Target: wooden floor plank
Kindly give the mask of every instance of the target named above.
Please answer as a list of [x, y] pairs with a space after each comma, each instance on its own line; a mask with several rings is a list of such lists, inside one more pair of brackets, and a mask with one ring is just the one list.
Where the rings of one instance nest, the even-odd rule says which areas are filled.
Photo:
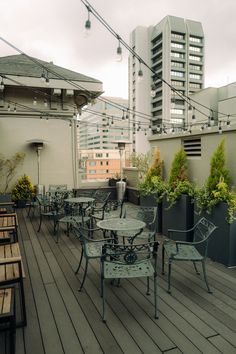
[[223, 338], [219, 335], [209, 338], [209, 340], [221, 353], [228, 354], [235, 354], [236, 352], [236, 348], [233, 346]]

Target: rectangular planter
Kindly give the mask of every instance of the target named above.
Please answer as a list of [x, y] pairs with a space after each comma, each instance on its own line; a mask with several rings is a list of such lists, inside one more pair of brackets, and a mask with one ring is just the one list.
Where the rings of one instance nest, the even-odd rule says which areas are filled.
[[196, 223], [203, 216], [215, 224], [218, 228], [213, 234], [209, 241], [208, 248], [208, 257], [214, 261], [221, 263], [228, 267], [232, 267], [236, 266], [236, 221], [234, 221], [230, 224], [226, 221], [227, 211], [227, 204], [222, 202], [217, 205], [213, 210], [211, 214], [205, 212], [200, 215], [195, 214], [194, 217]]
[[[168, 208], [169, 204], [164, 197], [163, 203], [162, 214], [162, 231], [163, 235], [168, 236], [168, 229], [172, 229], [185, 230], [189, 229], [193, 227], [194, 219], [194, 204], [191, 197], [187, 195], [181, 195], [174, 205], [169, 209]], [[183, 234], [173, 235], [173, 240], [187, 241], [191, 242], [193, 235], [184, 233]]]
[[126, 193], [127, 201], [132, 203], [136, 205], [139, 205], [140, 203], [140, 198], [138, 190], [136, 188], [128, 187], [127, 186]]
[[140, 195], [140, 206], [155, 207], [157, 207], [157, 231], [158, 233], [162, 233], [162, 205], [161, 201], [159, 204], [157, 201], [157, 197], [156, 199], [155, 195], [150, 195], [144, 196]]

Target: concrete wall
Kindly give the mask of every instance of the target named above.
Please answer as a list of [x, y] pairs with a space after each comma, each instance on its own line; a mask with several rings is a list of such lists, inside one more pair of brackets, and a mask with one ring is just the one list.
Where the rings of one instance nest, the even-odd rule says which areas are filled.
[[0, 151], [7, 159], [17, 152], [24, 152], [26, 155], [22, 166], [17, 169], [17, 174], [15, 179], [25, 173], [31, 177], [33, 184], [37, 184], [37, 157], [36, 150], [26, 141], [31, 139], [38, 138], [43, 139], [47, 141], [44, 146], [41, 152], [41, 170], [40, 183], [48, 187], [48, 184], [67, 184], [73, 188], [73, 173], [72, 150], [72, 130], [69, 126], [69, 122], [53, 119], [48, 121], [44, 120], [26, 118], [0, 117]]
[[[236, 131], [235, 127], [223, 131], [223, 135], [218, 133], [218, 127], [210, 129], [212, 130], [198, 134], [192, 134], [191, 136], [201, 136], [201, 157], [188, 157], [189, 171], [189, 175], [190, 179], [200, 186], [205, 182], [208, 177], [210, 169], [210, 160], [216, 148], [222, 139], [225, 139], [226, 165], [230, 172], [232, 183], [232, 185], [236, 186], [236, 160], [235, 156], [236, 146]], [[172, 135], [163, 137], [153, 138], [150, 141], [152, 147], [158, 147], [161, 153], [161, 157], [164, 161], [164, 177], [168, 179], [171, 166], [175, 154], [182, 146], [183, 140], [190, 136], [188, 134], [175, 136]]]

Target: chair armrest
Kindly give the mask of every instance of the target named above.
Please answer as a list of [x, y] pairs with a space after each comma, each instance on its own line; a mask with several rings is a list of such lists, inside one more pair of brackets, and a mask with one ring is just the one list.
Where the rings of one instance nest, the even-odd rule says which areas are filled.
[[15, 206], [15, 202], [10, 201], [6, 202], [8, 201], [4, 202], [0, 202], [0, 207], [3, 206]]
[[0, 227], [0, 231], [15, 231], [16, 230], [15, 226], [2, 226], [4, 227]]

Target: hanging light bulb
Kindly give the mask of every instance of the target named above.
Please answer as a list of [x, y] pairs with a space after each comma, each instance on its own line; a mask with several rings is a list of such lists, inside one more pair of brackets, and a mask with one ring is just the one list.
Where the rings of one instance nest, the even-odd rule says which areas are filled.
[[218, 133], [221, 134], [222, 134], [222, 130], [221, 121], [219, 121], [218, 129]]
[[70, 121], [69, 126], [71, 129], [72, 125], [72, 122]]
[[129, 113], [127, 108], [127, 112], [125, 117], [127, 121], [129, 118]]
[[121, 37], [117, 36], [118, 40], [118, 45], [116, 53], [116, 60], [117, 62], [121, 62], [122, 60], [122, 48], [120, 44], [120, 38]]
[[196, 119], [195, 112], [195, 107], [193, 107], [192, 120], [195, 120]]
[[46, 85], [49, 85], [50, 81], [49, 80], [49, 75], [47, 70], [47, 74], [45, 80]]
[[122, 128], [121, 134], [123, 137], [123, 130]]
[[49, 119], [47, 115], [46, 120], [47, 123]]
[[2, 92], [4, 89], [4, 82], [2, 77], [0, 85], [0, 91]]
[[124, 109], [122, 115], [122, 120], [125, 120], [125, 116]]
[[227, 128], [230, 128], [230, 115], [228, 115], [227, 118], [227, 123], [226, 121]]
[[10, 111], [11, 109], [11, 107], [9, 103], [8, 106], [7, 110]]
[[112, 116], [111, 122], [112, 126], [114, 124], [114, 120]]
[[97, 132], [99, 132], [99, 128], [97, 124]]
[[74, 107], [73, 119], [77, 119], [76, 109]]
[[85, 32], [84, 32], [86, 37], [90, 35], [91, 31], [91, 27], [90, 14], [91, 10], [89, 6], [86, 6], [88, 11], [88, 17], [85, 23]]
[[45, 97], [44, 102], [44, 106], [47, 107], [48, 105], [47, 99]]
[[46, 78], [45, 73], [43, 68], [43, 71], [41, 75], [41, 78], [42, 82], [45, 82]]
[[138, 82], [141, 82], [143, 79], [143, 72], [141, 68], [141, 63], [139, 60], [139, 65], [138, 78]]
[[40, 115], [40, 120], [42, 120], [42, 115]]
[[156, 96], [155, 85], [152, 85], [150, 93], [150, 96], [153, 98]]
[[144, 134], [146, 137], [147, 133], [146, 128], [144, 131]]
[[17, 104], [15, 104], [13, 112], [16, 113], [17, 112], [16, 105]]
[[37, 105], [37, 98], [35, 96], [33, 99], [33, 105]]
[[189, 132], [191, 135], [192, 131], [192, 126], [190, 124], [189, 128]]

